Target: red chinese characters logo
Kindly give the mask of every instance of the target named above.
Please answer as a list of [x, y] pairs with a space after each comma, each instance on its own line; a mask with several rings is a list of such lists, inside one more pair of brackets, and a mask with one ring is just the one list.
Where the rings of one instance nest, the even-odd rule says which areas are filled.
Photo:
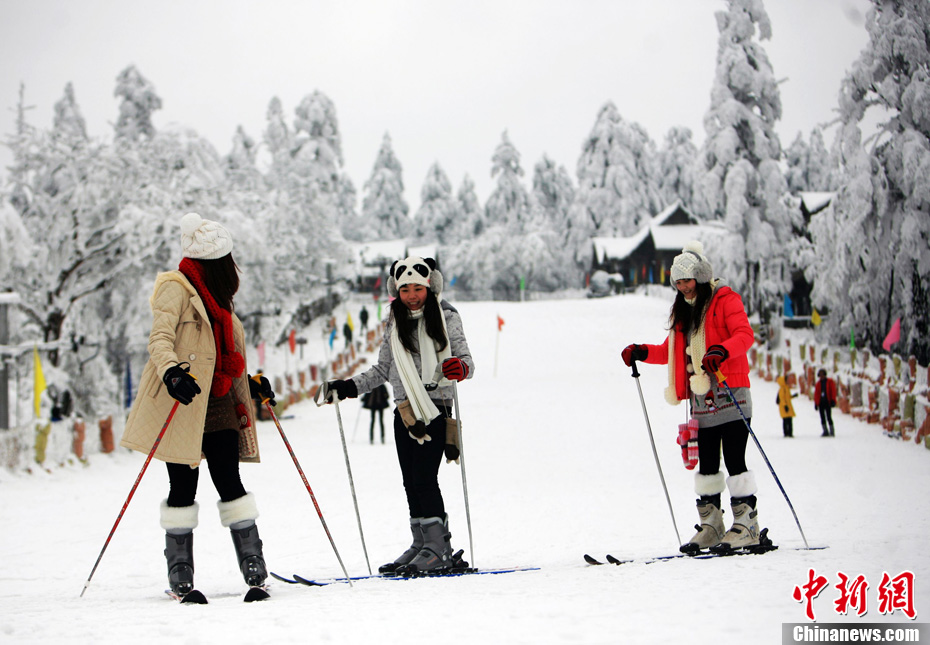
[[[914, 593], [915, 578], [912, 572], [906, 570], [893, 578], [885, 571], [877, 589], [879, 614], [890, 614], [899, 610], [912, 621], [916, 616]], [[864, 616], [868, 610], [867, 592], [870, 586], [863, 574], [852, 578], [841, 571], [837, 573], [839, 581], [834, 587], [839, 593], [833, 605], [837, 614], [846, 615], [852, 610], [859, 616]], [[805, 603], [805, 613], [809, 620], [815, 621], [814, 601], [829, 584], [826, 576], [818, 575], [814, 569], [809, 569], [807, 583], [794, 587], [793, 596], [795, 601]]]

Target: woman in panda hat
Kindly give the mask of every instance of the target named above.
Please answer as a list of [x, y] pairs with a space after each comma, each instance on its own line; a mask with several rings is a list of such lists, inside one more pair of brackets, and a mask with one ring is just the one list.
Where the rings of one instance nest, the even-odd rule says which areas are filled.
[[[672, 406], [689, 399], [692, 417], [698, 421], [699, 472], [694, 476], [700, 522], [695, 535], [680, 548], [682, 552], [694, 554], [703, 549], [725, 551], [759, 544], [760, 536], [755, 494], [757, 490], [753, 472], [748, 470], [744, 459], [749, 434], [738, 410], [714, 376], [720, 370], [723, 374], [747, 420], [752, 414], [748, 360], [746, 355], [755, 340], [740, 296], [713, 276], [713, 269], [705, 256], [701, 242], [693, 241], [686, 244], [681, 254], [674, 259], [670, 275], [677, 292], [669, 318], [669, 332], [665, 341], [660, 345], [632, 344], [622, 350], [622, 358], [628, 367], [634, 361], [668, 365], [669, 384], [665, 391], [665, 398]], [[725, 533], [720, 493], [729, 488], [733, 524]], [[721, 447], [729, 478], [720, 472]]]
[[394, 421], [395, 444], [409, 510], [409, 523], [413, 538], [411, 546], [395, 560], [379, 568], [380, 573], [405, 575], [452, 568], [463, 563], [453, 563], [448, 520], [438, 482], [438, 472], [444, 452], [448, 460], [458, 460], [459, 451], [456, 425], [451, 413], [453, 395], [452, 382], [472, 377], [474, 366], [458, 311], [442, 299], [443, 278], [433, 259], [412, 256], [392, 264], [387, 282], [388, 294], [394, 298], [377, 363], [368, 370], [350, 379], [332, 381], [327, 384], [341, 399], [352, 398], [390, 380], [396, 405]]
[[149, 454], [170, 411], [178, 406], [154, 456], [167, 464], [169, 491], [160, 508], [160, 524], [166, 532], [166, 556], [170, 589], [178, 596], [185, 596], [193, 590], [193, 529], [197, 527], [199, 506], [195, 500], [203, 458], [220, 499], [217, 504], [222, 525], [230, 529], [241, 573], [249, 586], [262, 586], [267, 572], [256, 522], [258, 512], [254, 494], [244, 489], [239, 472], [239, 462], [259, 462], [252, 397], [275, 399], [267, 378], [249, 378], [246, 372], [244, 327], [234, 312], [233, 298], [239, 287], [238, 268], [232, 256], [232, 237], [222, 225], [189, 212], [180, 220], [182, 258], [178, 270], [158, 274], [150, 302], [154, 319], [148, 343], [149, 359], [143, 371], [138, 394], [127, 421], [120, 445]]

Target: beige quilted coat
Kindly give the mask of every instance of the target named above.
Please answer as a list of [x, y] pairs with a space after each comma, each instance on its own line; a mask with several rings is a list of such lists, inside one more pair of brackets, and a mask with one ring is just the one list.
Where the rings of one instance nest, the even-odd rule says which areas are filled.
[[[190, 373], [196, 378], [201, 391], [188, 406], [180, 404], [154, 456], [163, 461], [198, 466], [202, 458], [201, 446], [209, 392], [215, 364], [216, 350], [212, 328], [204, 305], [196, 290], [179, 270], [158, 274], [150, 302], [153, 314], [153, 323], [148, 345], [150, 357], [143, 371], [136, 398], [132, 407], [120, 445], [148, 455], [176, 400], [168, 394], [162, 378], [169, 367], [181, 362], [191, 363]], [[254, 409], [248, 385], [246, 368], [241, 376], [233, 381], [235, 397], [245, 405], [250, 421], [249, 428], [240, 431], [240, 461], [259, 462]], [[233, 314], [235, 348], [245, 357], [244, 331], [240, 320]]]

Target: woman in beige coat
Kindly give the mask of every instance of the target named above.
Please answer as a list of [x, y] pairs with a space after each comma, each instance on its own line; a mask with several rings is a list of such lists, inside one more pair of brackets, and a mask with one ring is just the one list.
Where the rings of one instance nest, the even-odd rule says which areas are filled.
[[144, 369], [138, 392], [120, 444], [148, 455], [173, 406], [180, 404], [154, 456], [168, 464], [169, 496], [161, 503], [161, 525], [166, 531], [166, 555], [171, 592], [182, 598], [193, 590], [193, 530], [198, 524], [198, 505], [195, 501], [201, 462], [204, 457], [220, 499], [218, 503], [221, 524], [230, 528], [241, 572], [249, 586], [262, 586], [267, 574], [256, 524], [258, 513], [254, 495], [245, 491], [239, 475], [239, 462], [259, 462], [252, 397], [273, 400], [274, 396], [266, 377], [249, 378], [245, 368], [245, 345], [243, 327], [233, 311], [233, 297], [239, 286], [238, 269], [231, 254], [232, 242], [228, 230], [191, 212], [181, 219], [182, 260], [178, 270], [158, 274], [151, 300], [153, 323], [148, 345], [150, 358]]

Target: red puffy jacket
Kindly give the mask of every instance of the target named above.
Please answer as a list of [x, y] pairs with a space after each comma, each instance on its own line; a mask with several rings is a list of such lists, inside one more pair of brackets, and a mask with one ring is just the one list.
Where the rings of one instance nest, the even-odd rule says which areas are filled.
[[[729, 287], [721, 286], [716, 289], [711, 299], [705, 316], [704, 331], [706, 348], [716, 344], [722, 345], [728, 351], [728, 358], [722, 363], [720, 371], [724, 374], [730, 387], [750, 387], [748, 358], [747, 353], [754, 343], [754, 333], [750, 325], [740, 296]], [[684, 400], [689, 397], [690, 389], [686, 371], [687, 359], [685, 353], [687, 343], [683, 333], [675, 329], [675, 386], [678, 400]], [[668, 338], [660, 345], [648, 345], [648, 356], [644, 362], [655, 364], [668, 364]]]
[[[836, 407], [836, 386], [834, 380], [826, 377], [826, 397], [828, 404], [832, 407]], [[815, 384], [814, 399], [815, 406], [820, 406], [821, 402], [823, 385], [824, 381], [819, 379]]]

